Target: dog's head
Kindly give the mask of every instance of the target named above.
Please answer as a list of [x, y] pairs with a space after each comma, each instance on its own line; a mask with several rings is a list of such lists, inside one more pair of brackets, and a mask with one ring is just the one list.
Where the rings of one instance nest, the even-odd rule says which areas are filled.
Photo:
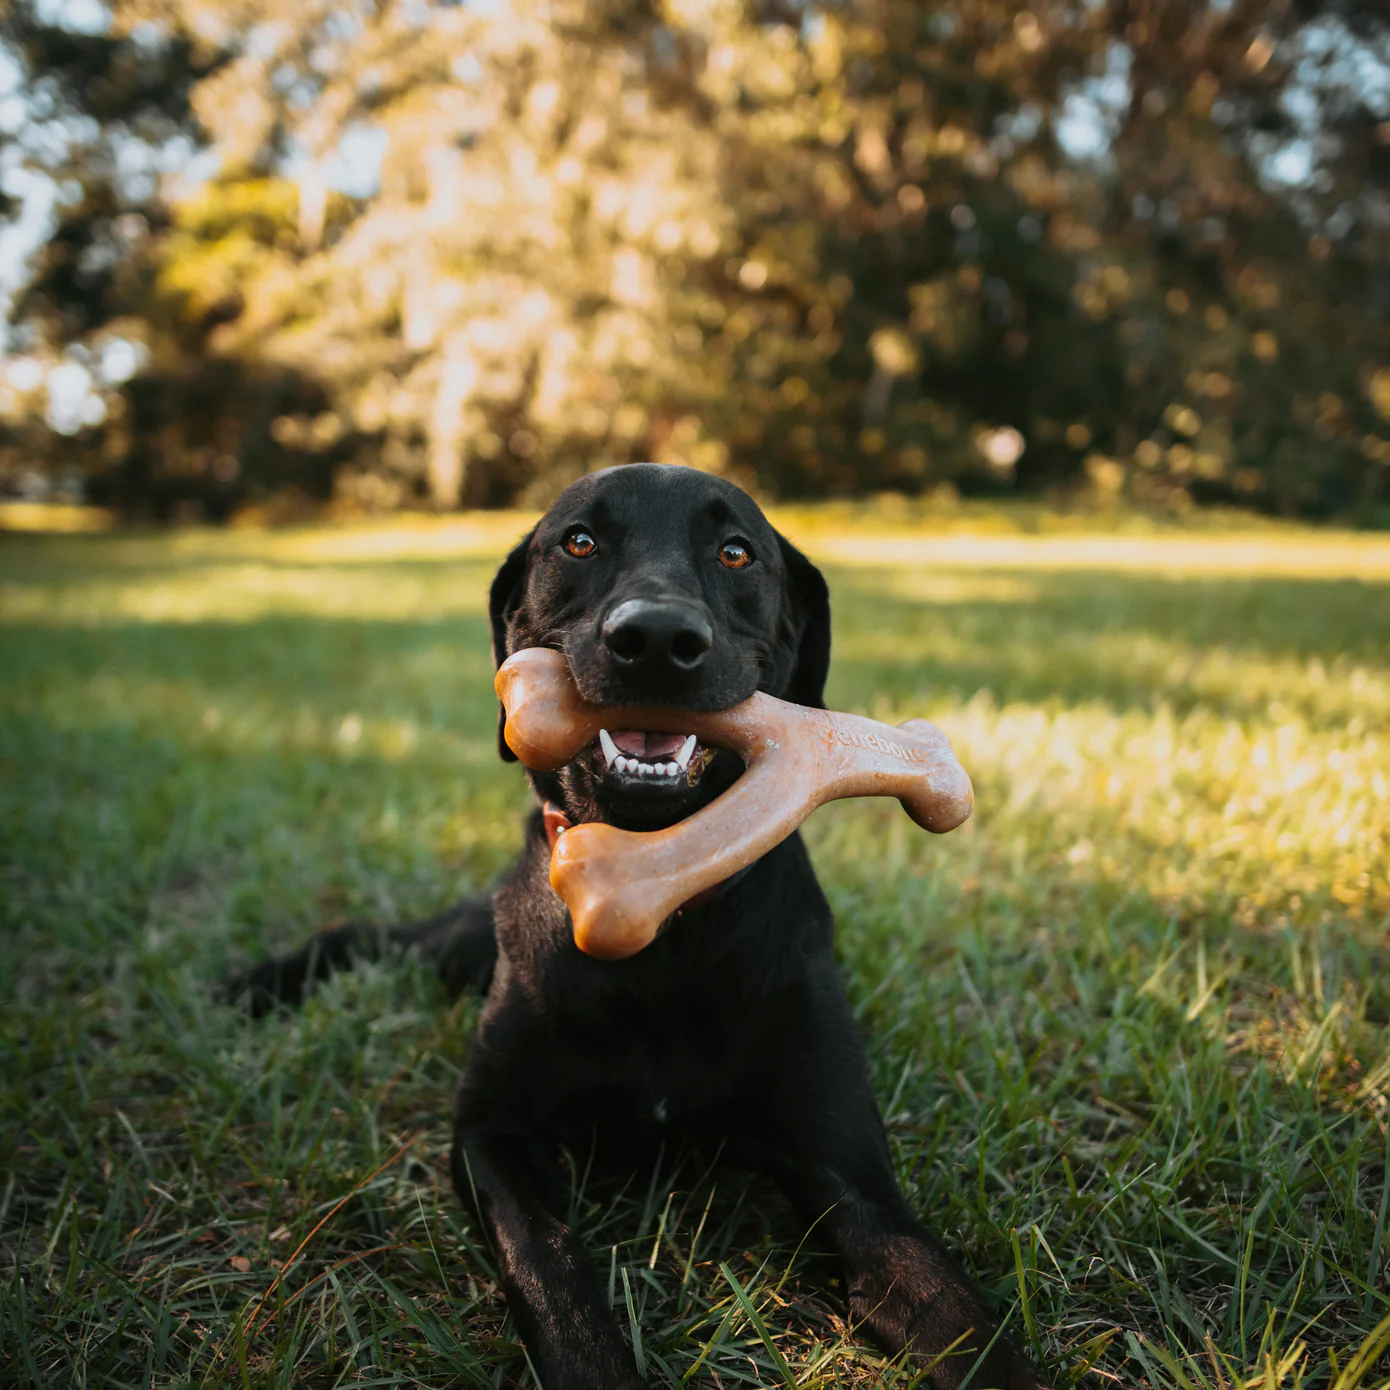
[[[503, 563], [491, 587], [490, 608], [495, 662], [525, 648], [542, 645], [564, 652], [578, 688], [589, 702], [608, 705], [661, 704], [694, 711], [731, 708], [758, 690], [804, 705], [821, 707], [830, 649], [829, 593], [819, 570], [774, 530], [752, 499], [728, 482], [686, 468], [639, 464], [602, 470], [571, 485]], [[742, 766], [732, 754], [700, 747], [693, 738], [613, 729], [558, 773], [530, 774], [538, 794], [562, 807], [573, 821], [598, 819], [640, 830], [674, 823], [710, 801], [735, 780]], [[499, 738], [503, 758], [514, 757]]]

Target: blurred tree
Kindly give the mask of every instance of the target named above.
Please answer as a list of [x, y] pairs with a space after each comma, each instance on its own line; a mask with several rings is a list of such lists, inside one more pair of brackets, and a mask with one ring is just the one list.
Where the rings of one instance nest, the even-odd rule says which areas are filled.
[[137, 26], [115, 33], [102, 6], [55, 6], [33, 7], [20, 4], [0, 18], [0, 61], [10, 68], [1, 167], [21, 206], [8, 231], [14, 261], [26, 230], [37, 245], [12, 309], [11, 354], [0, 391], [0, 464], [21, 487], [35, 484], [34, 461], [46, 462], [51, 480], [72, 489], [74, 477], [100, 500], [167, 519], [192, 504], [195, 515], [225, 515], [243, 492], [242, 461], [251, 460], [263, 488], [293, 483], [322, 492], [332, 481], [323, 457], [279, 448], [269, 436], [271, 422], [287, 409], [328, 406], [323, 385], [293, 379], [267, 363], [218, 355], [207, 344], [211, 329], [236, 308], [227, 301], [193, 311], [161, 284], [164, 259], [182, 212], [180, 179], [197, 172], [197, 132], [188, 97], [226, 61], [225, 52], [201, 49], [177, 34]]
[[48, 172], [59, 207], [14, 314], [26, 365], [0, 396], [12, 456], [76, 463], [127, 507], [190, 499], [217, 510], [287, 485], [363, 507], [539, 502], [586, 468], [639, 457], [691, 462], [786, 496], [951, 486], [977, 491], [1071, 487], [1178, 508], [1209, 500], [1390, 523], [1390, 345], [1386, 342], [1390, 156], [1390, 32], [1378, 5], [1259, 0], [1039, 0], [1030, 10], [989, 0], [865, 0], [824, 6], [739, 0], [513, 0], [508, 5], [244, 0], [54, 0], [4, 21], [30, 108], [67, 125], [65, 140], [28, 140], [19, 165]]

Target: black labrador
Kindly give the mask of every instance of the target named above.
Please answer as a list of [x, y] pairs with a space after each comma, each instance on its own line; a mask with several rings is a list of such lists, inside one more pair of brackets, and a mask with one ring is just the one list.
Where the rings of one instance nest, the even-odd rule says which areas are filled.
[[[232, 985], [258, 1008], [299, 998], [309, 981], [388, 941], [419, 946], [454, 988], [491, 977], [457, 1105], [452, 1162], [456, 1189], [492, 1238], [508, 1300], [544, 1390], [636, 1390], [641, 1384], [598, 1273], [582, 1243], [558, 1216], [556, 1147], [586, 1144], [595, 1131], [641, 1142], [655, 1133], [726, 1143], [726, 1153], [773, 1176], [844, 1267], [852, 1317], [892, 1354], [906, 1347], [938, 1390], [969, 1386], [1035, 1390], [1039, 1381], [962, 1271], [922, 1227], [898, 1189], [860, 1038], [832, 959], [833, 917], [798, 834], [673, 918], [651, 946], [623, 962], [594, 961], [575, 948], [566, 910], [547, 882], [551, 838], [563, 824], [601, 820], [634, 830], [668, 826], [712, 801], [742, 773], [737, 757], [681, 737], [613, 729], [558, 773], [527, 773], [540, 806], [528, 819], [524, 849], [493, 895], [426, 922], [381, 933], [354, 925], [325, 933], [296, 955], [261, 965]], [[830, 655], [829, 593], [819, 570], [773, 529], [751, 498], [729, 483], [689, 469], [642, 464], [599, 471], [571, 485], [500, 567], [489, 596], [495, 660], [532, 645], [562, 650], [585, 698], [608, 706], [656, 702], [691, 710], [722, 710], [758, 691], [819, 708]]]

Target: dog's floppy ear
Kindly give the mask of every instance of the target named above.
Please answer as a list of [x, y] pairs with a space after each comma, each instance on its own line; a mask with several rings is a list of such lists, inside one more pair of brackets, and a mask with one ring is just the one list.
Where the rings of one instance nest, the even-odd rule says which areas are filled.
[[829, 593], [827, 584], [819, 569], [779, 533], [777, 537], [787, 576], [789, 596], [793, 609], [793, 629], [795, 633], [796, 653], [792, 674], [784, 695], [788, 701], [812, 708], [824, 708], [824, 687], [829, 668], [831, 636]]
[[[507, 643], [508, 626], [521, 604], [524, 594], [527, 563], [531, 543], [535, 533], [534, 527], [514, 547], [501, 565], [491, 585], [489, 599], [492, 656], [496, 668], [508, 657]], [[518, 761], [504, 740], [505, 710], [499, 703], [498, 745], [502, 760], [510, 762]]]

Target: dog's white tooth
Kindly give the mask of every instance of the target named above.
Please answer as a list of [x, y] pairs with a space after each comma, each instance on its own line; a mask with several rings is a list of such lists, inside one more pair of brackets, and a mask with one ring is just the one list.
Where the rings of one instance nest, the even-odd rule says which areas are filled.
[[627, 771], [629, 766], [627, 758], [619, 754], [614, 760], [613, 765], [615, 770], [621, 773]]
[[674, 777], [679, 771], [678, 765], [674, 761], [666, 763], [665, 767], [666, 775]]
[[643, 762], [638, 762], [638, 769], [639, 775], [645, 776], [649, 776], [653, 775], [654, 771], [653, 765]]
[[619, 756], [619, 752], [613, 740], [607, 730], [601, 728], [599, 732], [600, 745], [610, 770], [614, 765]]
[[681, 771], [685, 771], [687, 768], [696, 746], [697, 740], [695, 735], [691, 734], [686, 739], [680, 750], [675, 755], [675, 763]]

